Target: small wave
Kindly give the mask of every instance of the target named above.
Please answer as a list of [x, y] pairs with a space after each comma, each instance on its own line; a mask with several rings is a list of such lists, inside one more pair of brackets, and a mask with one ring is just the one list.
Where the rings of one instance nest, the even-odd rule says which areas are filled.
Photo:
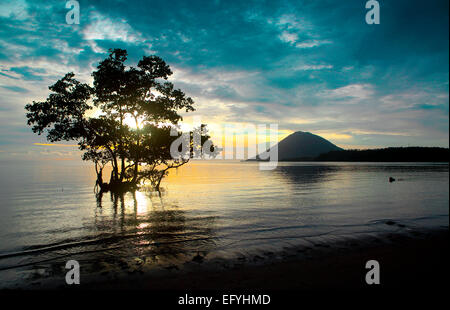
[[[37, 254], [76, 247], [99, 244], [106, 243], [116, 243], [123, 240], [127, 239], [136, 238], [140, 238], [146, 236], [156, 237], [160, 238], [166, 236], [171, 236], [184, 237], [195, 234], [194, 233], [184, 234], [159, 234], [155, 235], [154, 233], [148, 234], [142, 233], [140, 234], [133, 234], [118, 236], [114, 236], [95, 239], [79, 241], [64, 243], [42, 246], [36, 248], [15, 252], [10, 253], [0, 254], [0, 259], [4, 259], [13, 257], [30, 255], [31, 254]], [[161, 242], [152, 242], [145, 245], [147, 246], [157, 246], [167, 244], [173, 244], [177, 243], [190, 242], [215, 239], [212, 237], [205, 237], [201, 238], [189, 238], [181, 240]], [[112, 248], [106, 248], [101, 251], [106, 251]], [[115, 247], [116, 249], [121, 247]]]

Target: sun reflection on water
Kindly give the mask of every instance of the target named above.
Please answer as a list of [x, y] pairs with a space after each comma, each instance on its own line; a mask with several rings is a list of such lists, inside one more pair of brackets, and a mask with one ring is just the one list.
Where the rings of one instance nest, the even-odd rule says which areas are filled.
[[149, 208], [149, 206], [151, 203], [150, 199], [146, 196], [145, 192], [137, 191], [136, 190], [135, 195], [137, 207], [136, 209], [137, 215], [142, 215], [147, 213]]

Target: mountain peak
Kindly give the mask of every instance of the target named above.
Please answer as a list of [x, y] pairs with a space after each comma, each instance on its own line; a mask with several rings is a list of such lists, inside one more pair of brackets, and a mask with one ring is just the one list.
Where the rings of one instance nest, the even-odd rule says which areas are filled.
[[292, 134], [301, 134], [312, 135], [312, 133], [305, 131], [297, 131]]

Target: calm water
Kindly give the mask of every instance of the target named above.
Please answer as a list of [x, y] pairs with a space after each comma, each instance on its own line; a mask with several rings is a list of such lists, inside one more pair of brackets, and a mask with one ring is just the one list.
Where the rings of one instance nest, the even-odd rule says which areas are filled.
[[[64, 261], [76, 258], [87, 270], [98, 271], [131, 266], [145, 265], [149, 268], [156, 266], [176, 266], [189, 261], [199, 252], [208, 259], [220, 258], [231, 259], [258, 253], [276, 252], [290, 246], [306, 244], [312, 240], [332, 241], [347, 236], [374, 235], [386, 232], [448, 227], [449, 197], [449, 165], [397, 163], [281, 163], [275, 171], [258, 171], [258, 163], [224, 162], [196, 162], [180, 167], [165, 179], [162, 198], [145, 190], [112, 199], [109, 194], [103, 196], [102, 202], [98, 202], [93, 192], [95, 177], [92, 167], [75, 162], [1, 162], [0, 207], [0, 287], [15, 285], [38, 278], [54, 276], [64, 271]], [[398, 180], [392, 183], [387, 182], [391, 175]], [[395, 225], [387, 225], [387, 221], [395, 221]]]

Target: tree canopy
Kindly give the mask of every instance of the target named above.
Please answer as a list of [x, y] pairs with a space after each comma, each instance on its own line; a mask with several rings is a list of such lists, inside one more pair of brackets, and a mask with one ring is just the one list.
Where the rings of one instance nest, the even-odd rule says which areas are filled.
[[[193, 139], [194, 133], [201, 137], [200, 147], [208, 143], [210, 154], [216, 154], [217, 150], [211, 142], [205, 124], [189, 132], [187, 156], [172, 157], [170, 150], [172, 143], [183, 135], [178, 131], [173, 135], [174, 129], [182, 119], [181, 111], [189, 112], [194, 111], [194, 101], [179, 89], [175, 89], [173, 84], [166, 80], [173, 74], [170, 68], [159, 56], [145, 56], [138, 62], [137, 67], [126, 66], [127, 52], [122, 49], [111, 49], [108, 57], [101, 61], [93, 73], [93, 86], [82, 83], [75, 79], [75, 73], [69, 72], [49, 88], [51, 93], [45, 101], [32, 103], [26, 105], [28, 123], [34, 132], [40, 135], [45, 133], [47, 140], [52, 142], [77, 140], [80, 150], [84, 151], [82, 158], [94, 162], [97, 175], [97, 185], [104, 191], [118, 191], [133, 188], [145, 181], [149, 181], [158, 191], [162, 178], [167, 174], [169, 169], [181, 166], [191, 158], [199, 146], [194, 145]], [[106, 165], [112, 165], [109, 183], [103, 181], [103, 170]]]

